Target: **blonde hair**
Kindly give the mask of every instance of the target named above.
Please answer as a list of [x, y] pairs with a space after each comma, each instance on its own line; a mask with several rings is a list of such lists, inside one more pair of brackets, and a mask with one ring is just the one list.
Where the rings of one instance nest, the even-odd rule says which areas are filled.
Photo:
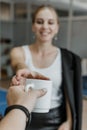
[[45, 8], [47, 8], [52, 11], [54, 11], [55, 15], [56, 13], [57, 22], [59, 25], [59, 17], [55, 9], [50, 5], [42, 5], [40, 6], [33, 12], [31, 18], [32, 16], [32, 22], [34, 25], [36, 16], [37, 15], [39, 11]]

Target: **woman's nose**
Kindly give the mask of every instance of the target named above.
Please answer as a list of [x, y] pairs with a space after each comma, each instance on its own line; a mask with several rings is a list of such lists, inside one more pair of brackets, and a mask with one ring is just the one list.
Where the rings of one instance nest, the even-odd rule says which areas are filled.
[[48, 24], [46, 23], [44, 23], [43, 26], [43, 28], [48, 28]]

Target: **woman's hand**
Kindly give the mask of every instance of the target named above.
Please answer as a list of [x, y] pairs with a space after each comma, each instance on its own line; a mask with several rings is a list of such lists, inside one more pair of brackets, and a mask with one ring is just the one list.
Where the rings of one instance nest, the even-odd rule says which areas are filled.
[[27, 78], [36, 79], [49, 80], [49, 78], [37, 72], [29, 70], [30, 69], [21, 69], [17, 71], [16, 75], [17, 79], [20, 79], [22, 77]]
[[59, 130], [71, 130], [72, 129], [71, 125], [72, 126], [70, 121], [66, 120], [68, 121], [66, 121], [63, 123], [62, 123], [58, 129]]
[[24, 68], [26, 69], [21, 69], [17, 71], [15, 76], [13, 76], [11, 81], [11, 85], [25, 85], [27, 75], [30, 73], [29, 69], [28, 69]]
[[16, 75], [12, 77], [11, 84], [10, 83], [11, 86], [18, 85], [25, 85], [26, 80], [27, 79], [21, 76], [19, 79]]
[[30, 71], [29, 69], [21, 69], [19, 70], [18, 70], [15, 76], [13, 76], [11, 83], [11, 85], [25, 85], [26, 78], [32, 79], [36, 79], [49, 80], [49, 78], [44, 76], [45, 75], [43, 75], [39, 73], [34, 71]]

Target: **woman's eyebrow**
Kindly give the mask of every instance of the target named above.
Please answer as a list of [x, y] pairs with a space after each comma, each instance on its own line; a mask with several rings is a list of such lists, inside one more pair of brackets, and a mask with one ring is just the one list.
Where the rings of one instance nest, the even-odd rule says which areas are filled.
[[[36, 18], [36, 20], [45, 20], [42, 18]], [[54, 21], [54, 19], [50, 18], [46, 20]]]

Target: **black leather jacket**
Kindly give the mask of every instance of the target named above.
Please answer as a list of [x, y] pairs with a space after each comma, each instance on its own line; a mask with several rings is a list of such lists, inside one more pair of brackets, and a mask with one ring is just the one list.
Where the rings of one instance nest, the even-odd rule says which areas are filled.
[[64, 90], [66, 90], [68, 96], [71, 109], [73, 120], [73, 126], [72, 130], [81, 130], [82, 124], [82, 84], [81, 69], [81, 61], [80, 57], [69, 51], [65, 49], [61, 49], [62, 59], [63, 76], [64, 82], [64, 88], [65, 86]]

